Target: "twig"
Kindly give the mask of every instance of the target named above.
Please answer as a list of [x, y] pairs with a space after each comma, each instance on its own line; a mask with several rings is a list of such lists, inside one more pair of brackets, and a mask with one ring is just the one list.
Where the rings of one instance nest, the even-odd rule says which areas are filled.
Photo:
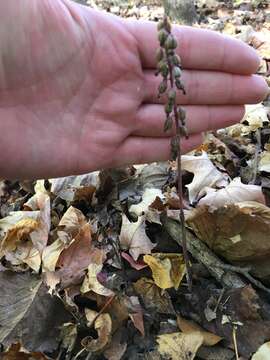
[[270, 294], [270, 289], [265, 286], [258, 280], [251, 276], [249, 272], [250, 272], [250, 268], [243, 268], [231, 265], [225, 264], [216, 264], [212, 266], [217, 266], [225, 270], [233, 271], [242, 275], [248, 279], [253, 285], [262, 290]]
[[256, 144], [255, 154], [254, 158], [253, 169], [253, 176], [250, 182], [250, 184], [255, 184], [257, 176], [258, 170], [259, 158], [259, 154], [261, 151], [261, 136], [260, 129], [257, 129], [255, 134], [257, 143]]
[[233, 341], [236, 358], [236, 360], [239, 360], [239, 355], [237, 342], [237, 338], [236, 334], [237, 330], [237, 326], [235, 325], [233, 325]]

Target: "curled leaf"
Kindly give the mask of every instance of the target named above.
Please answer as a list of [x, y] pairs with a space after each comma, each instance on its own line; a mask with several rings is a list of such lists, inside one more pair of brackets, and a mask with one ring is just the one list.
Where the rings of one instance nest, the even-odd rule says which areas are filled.
[[158, 286], [162, 289], [166, 289], [174, 287], [177, 290], [185, 273], [185, 269], [186, 271], [183, 255], [179, 254], [173, 254], [169, 253], [167, 254], [159, 253], [155, 253], [151, 255], [144, 255], [144, 262], [149, 265], [152, 271], [153, 278], [157, 286]]

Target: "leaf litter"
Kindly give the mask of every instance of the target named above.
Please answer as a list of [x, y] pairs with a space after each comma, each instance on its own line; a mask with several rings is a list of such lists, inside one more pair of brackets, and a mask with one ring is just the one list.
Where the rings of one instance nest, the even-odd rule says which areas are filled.
[[[194, 285], [192, 293], [187, 290], [181, 242], [176, 239], [181, 236], [178, 222], [179, 204], [176, 188], [175, 162], [147, 164], [63, 178], [20, 182], [0, 179], [0, 327], [1, 359], [5, 360], [140, 359], [189, 359], [222, 360], [239, 359], [267, 360], [269, 356], [270, 326], [270, 262], [270, 159], [269, 98], [258, 105], [248, 105], [243, 122], [229, 128], [206, 134], [204, 144], [182, 158], [185, 209]], [[234, 36], [256, 48], [262, 59], [258, 72], [270, 83], [270, 11], [268, 1], [258, 0], [217, 1], [185, 0], [172, 11], [175, 21], [214, 30]], [[162, 17], [163, 11], [160, 1], [85, 1], [80, 2], [126, 18], [158, 20]]]

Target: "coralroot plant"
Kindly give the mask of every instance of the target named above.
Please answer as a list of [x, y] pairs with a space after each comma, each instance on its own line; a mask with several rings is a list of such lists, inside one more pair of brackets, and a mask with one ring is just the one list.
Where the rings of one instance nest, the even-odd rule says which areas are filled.
[[166, 96], [167, 100], [165, 106], [166, 119], [164, 125], [164, 132], [171, 130], [175, 124], [176, 135], [171, 138], [171, 155], [172, 159], [177, 161], [178, 194], [180, 203], [180, 218], [182, 233], [182, 246], [187, 272], [187, 280], [190, 291], [192, 287], [192, 279], [191, 268], [187, 248], [185, 221], [183, 206], [182, 180], [181, 171], [181, 137], [188, 137], [185, 121], [186, 119], [186, 115], [185, 111], [182, 107], [177, 105], [177, 91], [181, 91], [186, 94], [184, 86], [181, 80], [182, 70], [180, 57], [175, 53], [178, 45], [177, 41], [171, 32], [172, 28], [171, 24], [167, 15], [164, 15], [164, 18], [158, 24], [158, 36], [160, 47], [157, 52], [157, 71], [156, 75], [162, 75], [162, 81], [159, 86], [158, 93], [158, 97]]

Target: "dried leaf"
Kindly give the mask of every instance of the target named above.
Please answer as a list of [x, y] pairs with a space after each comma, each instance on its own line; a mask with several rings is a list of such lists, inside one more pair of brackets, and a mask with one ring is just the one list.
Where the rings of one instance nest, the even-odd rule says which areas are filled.
[[17, 343], [10, 346], [10, 347], [1, 357], [2, 360], [46, 360], [50, 359], [48, 358], [43, 354], [39, 352], [32, 352], [30, 353], [26, 351], [21, 346], [19, 343]]
[[[91, 228], [90, 224], [85, 223], [80, 229], [72, 242], [69, 247], [63, 250], [57, 262], [57, 269], [58, 267], [57, 274], [61, 280], [61, 285], [65, 287], [79, 283], [92, 260], [94, 258], [100, 254], [101, 250], [97, 249], [92, 245], [91, 232]], [[101, 256], [104, 256], [103, 251]]]
[[269, 236], [270, 230], [270, 209], [264, 205], [256, 202], [241, 202], [233, 205], [227, 205], [212, 212], [206, 207], [201, 206], [191, 211], [187, 217], [187, 221], [199, 238], [203, 240], [215, 252], [228, 260], [228, 261], [252, 265], [252, 271], [260, 277], [269, 276], [269, 261], [267, 267], [267, 263], [270, 253], [270, 240]]
[[76, 342], [77, 338], [78, 329], [78, 325], [73, 323], [64, 323], [61, 329], [61, 336], [60, 334], [61, 340], [61, 347], [65, 349], [66, 349], [67, 353], [70, 353], [72, 350]]
[[256, 353], [252, 356], [252, 360], [269, 360], [270, 358], [270, 342], [268, 342], [260, 346], [260, 347]]
[[71, 202], [75, 200], [88, 199], [90, 202], [95, 191], [99, 186], [100, 181], [99, 180], [99, 171], [77, 176], [72, 176], [60, 178], [50, 179], [49, 181], [51, 184], [51, 192], [66, 201]]
[[207, 153], [203, 152], [201, 156], [185, 155], [181, 157], [182, 165], [182, 169], [190, 172], [194, 174], [193, 181], [187, 185], [189, 192], [189, 199], [192, 204], [205, 194], [205, 189], [210, 187], [210, 188], [226, 186], [228, 182], [227, 178], [224, 174], [217, 170], [213, 164], [208, 157]]
[[212, 189], [208, 191], [206, 196], [201, 199], [198, 204], [199, 206], [204, 205], [209, 206], [209, 210], [211, 211], [215, 210], [220, 207], [238, 202], [249, 201], [256, 201], [265, 205], [265, 201], [261, 186], [253, 185], [247, 185], [242, 183], [240, 178], [236, 178], [231, 181], [231, 183], [224, 188], [216, 191]]
[[51, 296], [47, 293], [47, 289], [42, 284], [40, 279], [27, 273], [19, 274], [8, 272], [2, 272], [0, 275], [0, 334], [0, 342], [7, 346], [15, 342], [20, 341], [25, 349], [29, 351], [46, 351], [50, 352], [56, 349], [58, 345], [57, 338], [59, 334], [59, 326], [69, 318], [59, 299]]
[[139, 271], [140, 270], [141, 270], [147, 267], [148, 265], [141, 261], [137, 261], [137, 262], [128, 254], [124, 252], [122, 252], [121, 255], [130, 265], [133, 268]]
[[111, 360], [121, 360], [127, 348], [127, 343], [123, 341], [122, 343], [121, 338], [121, 331], [118, 331], [113, 337], [111, 342], [104, 352], [104, 355], [106, 359]]
[[167, 253], [169, 254], [161, 253], [155, 253], [151, 255], [144, 255], [144, 262], [148, 264], [152, 271], [153, 278], [157, 286], [158, 286], [162, 289], [167, 289], [173, 287], [177, 290], [183, 277], [184, 277], [186, 268], [185, 269], [185, 264], [184, 260], [183, 255], [179, 254], [175, 254]]
[[133, 205], [129, 208], [129, 212], [139, 216], [146, 214], [147, 217], [147, 214], [149, 210], [150, 205], [155, 202], [156, 198], [163, 199], [164, 197], [161, 190], [160, 189], [152, 188], [147, 188], [144, 192], [142, 196], [142, 200], [139, 204]]
[[136, 282], [133, 285], [136, 292], [142, 299], [144, 303], [144, 306], [146, 309], [165, 314], [175, 314], [175, 312], [169, 295], [166, 291], [162, 290], [156, 285], [152, 279], [145, 278], [141, 278]]
[[81, 211], [72, 206], [70, 206], [65, 213], [61, 219], [58, 225], [57, 229], [57, 233], [58, 237], [64, 244], [69, 245], [74, 238], [76, 237], [80, 230], [83, 225], [87, 222], [85, 217]]
[[103, 267], [103, 264], [106, 258], [106, 255], [104, 251], [97, 249], [96, 249], [95, 253], [92, 255], [91, 262], [88, 267], [88, 272], [84, 279], [83, 283], [81, 287], [81, 292], [84, 293], [91, 291], [92, 291], [100, 295], [107, 296], [111, 296], [115, 294], [109, 289], [105, 287], [98, 281], [97, 276], [101, 271]]
[[95, 317], [99, 314], [98, 313], [92, 310], [88, 309], [86, 309], [86, 315], [89, 325], [92, 325], [92, 322], [95, 318], [94, 327], [98, 334], [98, 338], [96, 339], [92, 339], [91, 337], [87, 337], [82, 340], [82, 344], [85, 348], [88, 351], [97, 352], [103, 350], [110, 341], [111, 339], [112, 327], [112, 323], [110, 315], [108, 313], [100, 314], [97, 318]]
[[157, 337], [158, 346], [158, 350], [161, 355], [166, 359], [177, 360], [187, 360], [185, 359], [193, 360], [195, 357], [198, 350], [203, 343], [203, 336], [198, 332], [194, 332], [186, 334], [178, 332], [179, 333], [174, 333], [161, 335]]
[[203, 337], [203, 345], [208, 346], [213, 346], [215, 345], [223, 339], [220, 336], [216, 335], [205, 330], [195, 323], [193, 321], [187, 320], [178, 315], [177, 318], [177, 323], [179, 327], [180, 330], [184, 333], [188, 333], [199, 332]]
[[260, 158], [258, 166], [258, 170], [262, 172], [262, 171], [270, 173], [270, 152], [268, 151], [264, 151], [260, 156]]
[[145, 222], [143, 216], [139, 217], [137, 222], [130, 222], [125, 214], [122, 215], [122, 225], [120, 234], [120, 238], [119, 238], [122, 249], [128, 249], [130, 254], [133, 258], [136, 261], [141, 254], [149, 254], [155, 246], [148, 237], [145, 232]]
[[269, 123], [269, 120], [267, 114], [267, 109], [261, 104], [257, 104], [253, 105], [246, 105], [246, 113], [244, 119], [243, 117], [243, 121], [247, 122], [249, 124], [242, 127], [242, 135], [249, 135], [253, 130], [253, 132], [259, 129], [260, 128], [262, 128], [264, 123]]
[[42, 263], [43, 267], [42, 268], [43, 272], [51, 272], [55, 271], [55, 268], [59, 257], [61, 253], [64, 249], [65, 248], [65, 244], [59, 239], [55, 241], [50, 245], [45, 248], [42, 254]]

